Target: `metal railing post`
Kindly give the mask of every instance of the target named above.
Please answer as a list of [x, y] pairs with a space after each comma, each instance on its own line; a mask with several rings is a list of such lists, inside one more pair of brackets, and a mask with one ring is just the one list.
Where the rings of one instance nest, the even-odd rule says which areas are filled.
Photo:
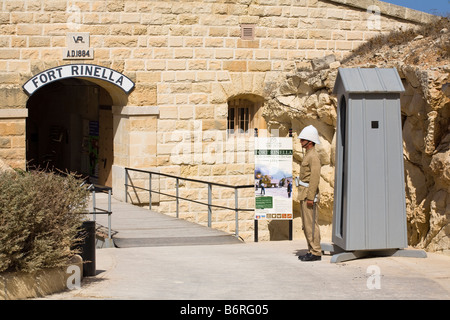
[[235, 188], [235, 236], [238, 237], [239, 237], [239, 225], [238, 208], [238, 188]]
[[113, 189], [108, 189], [108, 239], [111, 240], [111, 190]]
[[176, 217], [179, 218], [179, 178], [176, 178]]
[[212, 202], [212, 184], [210, 183], [208, 183], [208, 227], [211, 227], [212, 210], [211, 206]]
[[128, 170], [129, 169], [125, 168], [125, 203], [127, 203], [127, 196], [128, 180]]
[[151, 210], [152, 206], [152, 175], [153, 174], [149, 173], [149, 210]]
[[[92, 190], [92, 211], [87, 213], [93, 215], [93, 222], [97, 221], [96, 220], [96, 214], [106, 214], [108, 215], [107, 220], [108, 218], [107, 224], [108, 222], [108, 240], [106, 243], [107, 247], [110, 247], [112, 243], [112, 231], [111, 224], [112, 216], [111, 218], [112, 212], [111, 200], [112, 192], [112, 188], [108, 187], [91, 184], [88, 188], [88, 190]], [[108, 200], [107, 209], [98, 208], [97, 205], [96, 201], [96, 197], [97, 191], [102, 192], [106, 191], [104, 190], [108, 190]]]
[[96, 221], [96, 197], [95, 186], [93, 189], [92, 195], [93, 193], [93, 220]]

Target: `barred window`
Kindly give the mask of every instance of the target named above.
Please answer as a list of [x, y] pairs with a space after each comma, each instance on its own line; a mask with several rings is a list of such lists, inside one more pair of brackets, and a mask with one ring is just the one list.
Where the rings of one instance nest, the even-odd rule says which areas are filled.
[[237, 98], [228, 101], [228, 112], [227, 127], [228, 135], [254, 135], [254, 128], [265, 129], [266, 127], [265, 122], [260, 115], [260, 106], [262, 105], [262, 101], [254, 101], [244, 98]]

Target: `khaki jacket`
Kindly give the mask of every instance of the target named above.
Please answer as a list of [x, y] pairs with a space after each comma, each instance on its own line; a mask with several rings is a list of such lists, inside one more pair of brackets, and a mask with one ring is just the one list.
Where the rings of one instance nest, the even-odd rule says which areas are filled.
[[299, 186], [298, 193], [299, 201], [310, 200], [314, 200], [315, 196], [319, 193], [318, 189], [319, 185], [321, 165], [319, 157], [317, 152], [314, 147], [307, 151], [305, 155], [301, 164], [300, 173], [299, 179], [305, 183], [309, 183], [309, 187]]

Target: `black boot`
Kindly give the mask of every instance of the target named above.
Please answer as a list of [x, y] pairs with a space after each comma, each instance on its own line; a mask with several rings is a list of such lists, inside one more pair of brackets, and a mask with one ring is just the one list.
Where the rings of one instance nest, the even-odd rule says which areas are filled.
[[299, 260], [303, 261], [319, 261], [321, 260], [321, 256], [317, 255], [315, 255], [310, 253], [306, 255], [301, 259]]
[[311, 254], [309, 251], [308, 253], [307, 253], [304, 255], [298, 256], [298, 259], [302, 261], [304, 261], [304, 259], [309, 257]]

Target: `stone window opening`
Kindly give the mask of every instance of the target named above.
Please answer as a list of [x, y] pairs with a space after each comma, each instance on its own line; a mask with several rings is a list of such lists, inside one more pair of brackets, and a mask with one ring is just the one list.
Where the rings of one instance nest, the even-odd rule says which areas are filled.
[[261, 117], [263, 101], [256, 99], [250, 99], [246, 97], [240, 97], [228, 100], [228, 107], [227, 130], [228, 136], [253, 136], [255, 128], [262, 129], [266, 129], [265, 120]]

